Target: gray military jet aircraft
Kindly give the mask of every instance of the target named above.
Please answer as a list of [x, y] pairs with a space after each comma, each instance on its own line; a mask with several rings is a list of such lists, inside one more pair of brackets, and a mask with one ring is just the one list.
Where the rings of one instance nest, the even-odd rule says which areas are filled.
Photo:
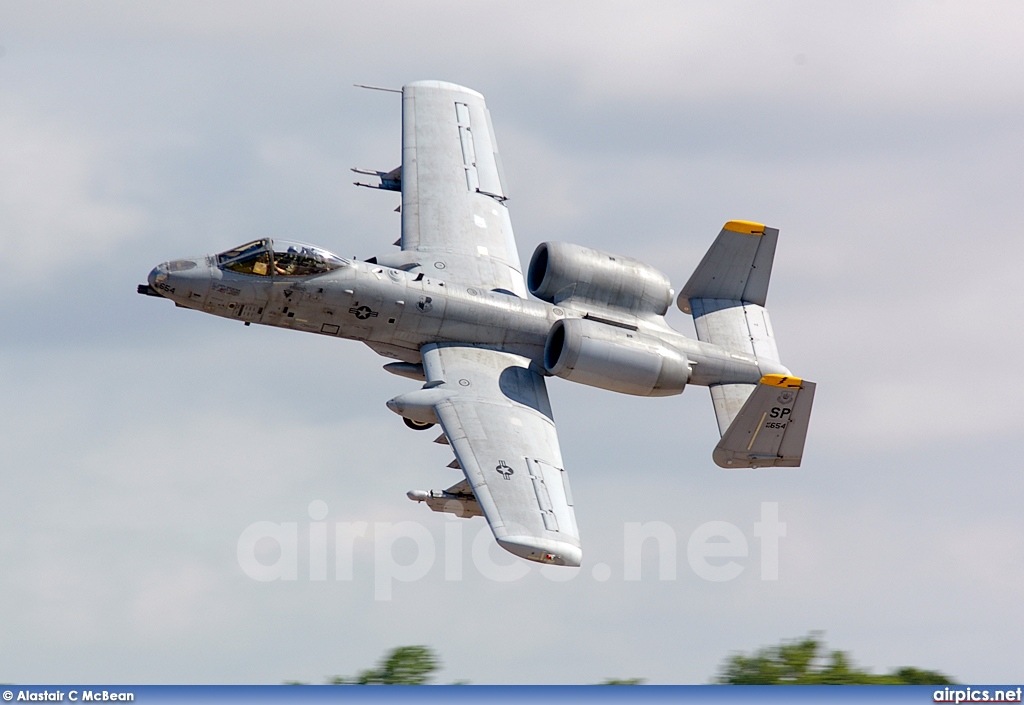
[[360, 341], [394, 361], [384, 366], [389, 372], [423, 382], [422, 387], [386, 402], [413, 429], [443, 428], [436, 442], [450, 444], [466, 479], [445, 490], [413, 491], [407, 495], [435, 511], [486, 518], [499, 545], [517, 556], [544, 563], [578, 567], [582, 553], [572, 498], [543, 377], [550, 375], [634, 396], [679, 395], [688, 383], [709, 387], [721, 435], [712, 457], [723, 469], [800, 465], [815, 385], [795, 377], [780, 362], [765, 303], [779, 230], [746, 221], [728, 221], [678, 296], [677, 306], [693, 316], [698, 340], [688, 339], [667, 325], [664, 316], [675, 294], [666, 275], [640, 261], [567, 243], [547, 242], [537, 247], [524, 280], [506, 202], [506, 190], [490, 117], [481, 93], [437, 80], [404, 85], [402, 166], [387, 172], [354, 170], [381, 179], [371, 187], [401, 192], [401, 250], [365, 261], [343, 259], [315, 246], [265, 237], [212, 256], [169, 261], [154, 268], [138, 292], [170, 299], [177, 305], [233, 319]]

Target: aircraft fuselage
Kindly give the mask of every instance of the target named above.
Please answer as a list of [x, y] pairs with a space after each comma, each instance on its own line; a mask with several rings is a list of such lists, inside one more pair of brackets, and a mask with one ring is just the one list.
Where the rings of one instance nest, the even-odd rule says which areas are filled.
[[[422, 346], [430, 343], [457, 342], [497, 347], [524, 355], [540, 363], [549, 331], [558, 319], [586, 317], [586, 312], [507, 294], [458, 285], [425, 273], [404, 271], [368, 262], [344, 260], [346, 265], [325, 274], [308, 277], [242, 274], [217, 267], [215, 256], [186, 260], [177, 260], [159, 265], [148, 275], [150, 290], [174, 301], [177, 305], [236, 320], [361, 341], [383, 356], [418, 364]], [[623, 318], [644, 334], [655, 336], [686, 355], [693, 366], [690, 384], [755, 383], [765, 374], [789, 372], [782, 367], [733, 353], [714, 345], [690, 339], [669, 327], [662, 316]]]

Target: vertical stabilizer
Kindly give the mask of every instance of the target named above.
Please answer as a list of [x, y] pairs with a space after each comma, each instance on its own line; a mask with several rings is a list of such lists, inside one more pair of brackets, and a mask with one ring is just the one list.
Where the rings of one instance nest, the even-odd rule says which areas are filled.
[[747, 221], [729, 221], [724, 227], [678, 296], [677, 305], [683, 311], [693, 316], [698, 339], [761, 360], [780, 361], [770, 320], [765, 305], [779, 230]]
[[780, 375], [766, 375], [755, 388], [724, 433], [713, 454], [714, 463], [724, 468], [794, 467], [800, 466], [816, 384], [795, 377]]
[[749, 303], [764, 307], [765, 303], [779, 231], [760, 224], [747, 221], [728, 221], [680, 293], [677, 302], [680, 309], [690, 314], [690, 299], [718, 299]]

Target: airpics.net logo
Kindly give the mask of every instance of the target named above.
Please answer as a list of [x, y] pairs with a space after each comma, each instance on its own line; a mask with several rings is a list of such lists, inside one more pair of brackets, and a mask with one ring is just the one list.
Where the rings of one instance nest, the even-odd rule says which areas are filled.
[[[237, 561], [243, 572], [252, 580], [263, 582], [300, 580], [300, 554], [308, 570], [308, 581], [327, 581], [330, 571], [336, 581], [353, 581], [357, 575], [356, 554], [372, 549], [372, 566], [360, 563], [359, 570], [372, 572], [375, 601], [392, 600], [394, 582], [412, 582], [426, 578], [439, 562], [443, 565], [444, 581], [462, 581], [465, 574], [464, 552], [467, 527], [472, 534], [470, 550], [471, 568], [489, 581], [510, 582], [523, 579], [535, 569], [552, 582], [564, 582], [585, 575], [600, 583], [613, 578], [613, 568], [604, 562], [578, 569], [536, 564], [507, 555], [508, 562], [495, 561], [491, 550], [498, 551], [489, 526], [452, 517], [443, 523], [443, 536], [439, 541], [427, 527], [415, 521], [380, 522], [354, 521], [325, 522], [329, 506], [319, 499], [309, 504], [308, 539], [300, 549], [300, 522], [257, 521], [244, 528], [237, 542]], [[691, 571], [702, 580], [724, 583], [738, 578], [750, 565], [750, 539], [737, 525], [726, 521], [709, 521], [698, 526], [685, 540], [686, 561]], [[623, 523], [623, 581], [642, 581], [645, 545], [655, 547], [658, 579], [671, 582], [678, 578], [678, 555], [682, 543], [673, 526], [661, 521]], [[786, 536], [786, 524], [779, 520], [779, 502], [761, 502], [760, 518], [753, 523], [752, 537], [758, 544], [760, 579], [766, 581], [779, 580], [779, 540]], [[327, 539], [333, 537], [333, 551]]]

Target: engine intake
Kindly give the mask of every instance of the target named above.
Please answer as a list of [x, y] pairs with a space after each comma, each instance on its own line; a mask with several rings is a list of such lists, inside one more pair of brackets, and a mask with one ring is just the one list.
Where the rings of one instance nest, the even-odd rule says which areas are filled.
[[544, 350], [544, 367], [549, 374], [573, 381], [613, 391], [640, 396], [668, 396], [681, 393], [690, 377], [689, 363], [685, 355], [656, 338], [643, 335], [635, 331], [585, 319], [562, 319], [555, 323], [549, 333]]
[[661, 272], [640, 261], [567, 243], [547, 242], [539, 245], [532, 256], [528, 273], [528, 285], [531, 293], [539, 299], [555, 304], [568, 299], [579, 302], [618, 309], [636, 315], [649, 314], [664, 315], [674, 296], [669, 279]]

